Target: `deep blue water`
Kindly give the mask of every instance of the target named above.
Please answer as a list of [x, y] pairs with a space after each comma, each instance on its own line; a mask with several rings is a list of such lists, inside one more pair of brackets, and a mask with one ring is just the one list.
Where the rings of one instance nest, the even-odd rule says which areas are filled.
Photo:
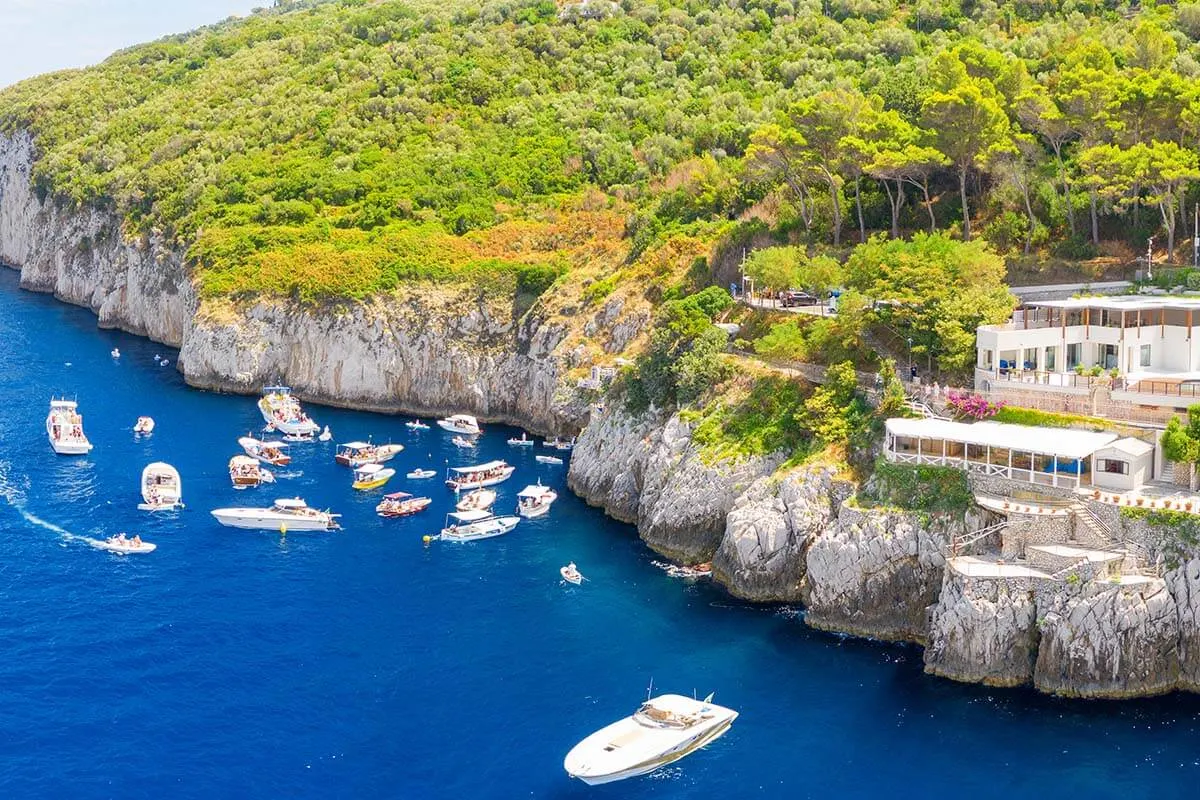
[[[562, 491], [550, 516], [498, 539], [468, 544], [421, 543], [422, 534], [435, 532], [452, 497], [437, 480], [425, 483], [436, 504], [416, 519], [380, 520], [372, 513], [378, 494], [351, 491], [348, 471], [332, 464], [332, 445], [295, 445], [294, 477], [255, 491], [233, 492], [225, 471], [239, 435], [262, 426], [253, 399], [195, 392], [151, 357], [175, 352], [128, 335], [97, 330], [92, 314], [17, 289], [15, 273], [0, 274], [0, 536], [0, 797], [474, 797], [1005, 797], [1015, 796], [1193, 797], [1200, 774], [1200, 701], [1188, 695], [1124, 704], [1062, 702], [1023, 691], [993, 691], [925, 677], [917, 648], [841, 639], [806, 630], [794, 610], [740, 605], [709, 584], [688, 586], [661, 573], [630, 527], [612, 522], [565, 491], [565, 468], [541, 466], [503, 443], [513, 430], [493, 426], [475, 456], [460, 453], [438, 429], [412, 436], [400, 418], [310, 407], [341, 441], [368, 436], [404, 442], [408, 449], [392, 464], [402, 469], [504, 456], [520, 466], [515, 478], [502, 486], [498, 509], [511, 506], [518, 488], [538, 477]], [[710, 692], [742, 714], [728, 736], [659, 775], [591, 789], [568, 779], [560, 767], [565, 752], [585, 734], [632, 711], [651, 678], [660, 690]], [[279, 535], [220, 528], [207, 513], [210, 508], [286, 495], [344, 513], [341, 533]], [[54, 393], [77, 395], [95, 451], [86, 459], [55, 456], [42, 428], [49, 398]], [[136, 510], [140, 469], [151, 460], [168, 460], [182, 472], [187, 511], [157, 519]], [[120, 557], [94, 549], [79, 537], [102, 537], [121, 530], [140, 533], [160, 547], [148, 556]], [[558, 567], [573, 559], [591, 581], [576, 589], [560, 585]], [[158, 421], [154, 436], [138, 442], [129, 430], [140, 413]]]

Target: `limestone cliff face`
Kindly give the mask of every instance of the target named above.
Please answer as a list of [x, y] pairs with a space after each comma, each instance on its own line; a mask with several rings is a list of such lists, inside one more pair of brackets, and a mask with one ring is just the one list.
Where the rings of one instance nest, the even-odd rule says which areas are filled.
[[69, 207], [50, 198], [40, 199], [30, 182], [35, 157], [33, 141], [27, 134], [0, 138], [0, 262], [21, 268], [21, 285], [31, 290], [49, 292], [66, 301], [93, 309], [102, 327], [119, 327], [173, 346], [179, 346], [198, 303], [179, 254], [166, 242], [154, 237], [125, 238], [119, 219], [107, 211]]
[[1165, 576], [1166, 585], [1174, 601], [1178, 618], [1179, 640], [1179, 659], [1180, 665], [1179, 688], [1200, 692], [1200, 558], [1193, 558], [1184, 562]]
[[735, 501], [755, 480], [774, 471], [783, 457], [751, 458], [732, 463], [709, 464], [691, 440], [691, 428], [675, 414], [663, 420], [652, 413], [633, 418], [617, 405], [612, 405], [602, 414], [595, 416], [580, 438], [572, 457], [568, 481], [570, 488], [590, 503], [601, 507], [620, 520], [637, 523], [641, 537], [657, 552], [688, 564], [712, 558], [724, 534], [727, 516]]
[[736, 596], [758, 602], [796, 602], [802, 600], [802, 582], [806, 573], [808, 548], [836, 519], [842, 503], [853, 491], [853, 484], [837, 479], [832, 469], [824, 467], [796, 470], [779, 480], [761, 478], [736, 500], [726, 519], [725, 531], [713, 562], [714, 578]]
[[181, 348], [177, 365], [192, 386], [238, 392], [258, 392], [265, 383], [290, 383], [304, 399], [376, 410], [437, 414], [463, 411], [552, 433], [574, 433], [587, 421], [588, 405], [566, 373], [586, 364], [567, 336], [570, 324], [586, 327], [608, 352], [617, 352], [638, 336], [650, 317], [645, 309], [617, 293], [590, 317], [572, 307], [557, 315], [536, 309], [516, 320], [512, 299], [489, 298], [471, 290], [421, 286], [367, 302], [317, 307], [288, 303], [238, 304], [198, 300], [180, 248], [155, 236], [127, 237], [117, 214], [101, 209], [72, 207], [38, 195], [30, 181], [36, 150], [28, 134], [0, 138], [0, 262], [20, 268], [21, 285], [94, 310], [101, 326], [121, 328]]
[[931, 608], [928, 640], [924, 655], [926, 672], [956, 680], [995, 686], [1016, 686], [1031, 683], [1038, 650], [1037, 605], [1033, 585], [1015, 586], [1008, 581], [969, 577], [950, 567], [945, 572], [943, 585], [937, 602]]
[[845, 502], [834, 523], [809, 547], [803, 597], [808, 610], [806, 621], [816, 628], [892, 640], [925, 641], [925, 608], [935, 600], [941, 586], [946, 552], [953, 534], [965, 530], [963, 520], [931, 519], [912, 512], [864, 509]]
[[1177, 688], [1180, 671], [1179, 650], [1179, 621], [1175, 602], [1162, 580], [1153, 579], [1140, 586], [1106, 586], [1102, 584], [1087, 584], [1044, 616], [1033, 684], [1041, 691], [1069, 696], [1114, 698], [1146, 696], [1165, 693]]

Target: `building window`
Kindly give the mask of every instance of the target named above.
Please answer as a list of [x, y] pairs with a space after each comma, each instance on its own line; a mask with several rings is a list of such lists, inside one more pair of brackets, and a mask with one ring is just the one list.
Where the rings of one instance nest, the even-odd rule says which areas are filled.
[[1129, 471], [1129, 464], [1125, 461], [1113, 459], [1098, 459], [1098, 471], [1104, 473], [1113, 474], [1128, 475]]
[[1069, 343], [1067, 346], [1067, 368], [1072, 369], [1080, 363], [1081, 351], [1081, 343]]
[[1057, 348], [1053, 347], [1050, 347], [1045, 349], [1045, 356], [1044, 367], [1046, 371], [1053, 372], [1056, 368], [1056, 354]]
[[1151, 358], [1151, 345], [1142, 345], [1140, 348], [1140, 354], [1139, 363], [1141, 367], [1150, 367], [1152, 363]]

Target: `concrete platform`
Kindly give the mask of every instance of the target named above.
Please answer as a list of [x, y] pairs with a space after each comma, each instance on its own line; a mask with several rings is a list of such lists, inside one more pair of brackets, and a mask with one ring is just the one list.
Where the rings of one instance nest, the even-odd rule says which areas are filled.
[[972, 556], [963, 556], [949, 559], [948, 563], [951, 568], [964, 576], [978, 578], [1029, 578], [1049, 579], [1051, 575], [1023, 564], [1003, 563]]
[[1124, 553], [1083, 548], [1066, 545], [1053, 544], [1051, 545], [1030, 545], [1025, 548], [1025, 556], [1033, 567], [1053, 573], [1070, 566], [1085, 558], [1093, 564], [1102, 564], [1122, 561], [1125, 557]]

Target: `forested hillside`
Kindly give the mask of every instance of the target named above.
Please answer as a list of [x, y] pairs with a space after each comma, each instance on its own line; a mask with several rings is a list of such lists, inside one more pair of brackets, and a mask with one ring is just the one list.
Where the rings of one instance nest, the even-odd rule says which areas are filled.
[[874, 233], [900, 237], [933, 227], [961, 237], [983, 237], [1002, 253], [1051, 253], [1073, 258], [1142, 248], [1151, 234], [1170, 249], [1192, 234], [1189, 209], [1200, 194], [1200, 44], [1200, 4], [1148, 5], [982, 0], [743, 0], [587, 0], [308, 0], [123, 51], [95, 68], [43, 76], [0, 92], [0, 129], [33, 131], [39, 150], [38, 189], [75, 203], [113, 206], [136, 232], [156, 231], [190, 247], [204, 292], [361, 297], [411, 278], [513, 276], [536, 289], [580, 264], [632, 262], [676, 235], [711, 243], [749, 228], [845, 258], [847, 246]]

